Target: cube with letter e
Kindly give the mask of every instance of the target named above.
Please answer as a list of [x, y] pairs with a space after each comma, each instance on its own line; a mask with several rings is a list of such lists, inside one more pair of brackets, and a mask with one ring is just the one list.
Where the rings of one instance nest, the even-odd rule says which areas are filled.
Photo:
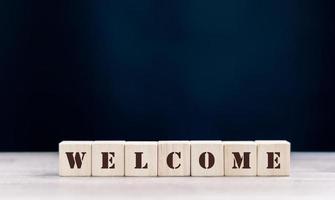
[[265, 141], [259, 140], [255, 142], [257, 143], [258, 160], [257, 175], [260, 176], [289, 176], [290, 170], [290, 143], [287, 141], [281, 140]]

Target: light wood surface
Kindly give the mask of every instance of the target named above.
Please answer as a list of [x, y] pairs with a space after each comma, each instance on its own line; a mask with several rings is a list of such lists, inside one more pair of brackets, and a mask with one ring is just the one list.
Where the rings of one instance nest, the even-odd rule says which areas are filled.
[[[92, 148], [91, 150], [92, 141], [64, 141], [60, 143], [59, 144], [59, 175], [62, 176], [91, 176], [92, 168], [91, 169]], [[69, 164], [70, 160], [72, 164]]]
[[191, 141], [191, 176], [224, 176], [224, 162], [223, 145], [221, 141]]
[[[158, 176], [190, 176], [190, 141], [159, 141], [158, 144]], [[170, 166], [168, 165], [168, 161], [170, 161]]]
[[235, 141], [229, 142], [224, 141], [223, 143], [224, 147], [224, 170], [225, 176], [256, 176], [257, 168], [257, 146], [255, 142], [251, 141]]
[[94, 141], [92, 144], [92, 176], [124, 176], [125, 172], [124, 162], [125, 158], [124, 153], [125, 145], [125, 141]]
[[257, 175], [260, 176], [288, 176], [290, 173], [290, 143], [287, 141], [255, 141], [257, 145]]
[[58, 176], [58, 153], [0, 153], [0, 199], [47, 199], [79, 199], [83, 200], [94, 199], [98, 200], [103, 199], [150, 199], [190, 199], [194, 200], [211, 199], [265, 199], [279, 200], [286, 199], [334, 199], [335, 193], [335, 153], [292, 153], [291, 158], [291, 175], [288, 177], [62, 177]]
[[158, 142], [126, 142], [125, 145], [125, 176], [157, 176], [157, 148]]

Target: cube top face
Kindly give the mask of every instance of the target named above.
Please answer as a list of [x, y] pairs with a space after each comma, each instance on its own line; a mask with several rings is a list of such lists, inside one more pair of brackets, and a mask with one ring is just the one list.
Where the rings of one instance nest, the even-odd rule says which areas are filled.
[[256, 140], [256, 142], [255, 140], [256, 144], [262, 144], [266, 145], [266, 144], [270, 145], [277, 144], [289, 144], [291, 143], [285, 140]]
[[81, 145], [82, 145], [86, 144], [91, 145], [93, 141], [63, 141], [58, 144], [60, 145], [78, 145], [76, 144]]
[[188, 141], [159, 141], [158, 150], [158, 175], [161, 176], [190, 176], [190, 142]]
[[129, 145], [134, 145], [136, 146], [141, 145], [139, 146], [144, 145], [150, 145], [157, 146], [157, 142], [153, 141], [142, 141], [144, 142], [138, 141], [127, 141], [126, 144]]
[[225, 175], [228, 176], [256, 176], [257, 168], [257, 146], [255, 142], [225, 142], [224, 145], [225, 162], [224, 160], [225, 167]]
[[179, 140], [173, 141], [165, 140], [167, 141], [161, 140], [163, 141], [159, 141], [158, 144], [188, 144], [191, 142], [187, 140]]
[[124, 155], [125, 141], [96, 141], [92, 143], [92, 176], [124, 176]]
[[224, 174], [224, 162], [223, 145], [221, 141], [191, 141], [191, 175], [194, 176], [223, 176]]
[[91, 158], [92, 152], [91, 147], [92, 142], [90, 141], [64, 141], [59, 144], [59, 175], [62, 176], [91, 176]]
[[229, 144], [234, 145], [255, 145], [255, 142], [253, 141], [225, 141], [221, 142], [225, 145], [228, 144], [226, 145], [231, 145]]
[[286, 141], [255, 141], [258, 146], [257, 153], [258, 151], [258, 164], [257, 175], [260, 176], [289, 176], [290, 172], [290, 143]]
[[125, 146], [125, 175], [128, 176], [157, 176], [157, 142], [127, 142]]
[[97, 141], [94, 141], [93, 144], [125, 144], [125, 141], [124, 140], [120, 140], [106, 141], [101, 140]]
[[221, 144], [222, 146], [222, 141], [218, 140], [192, 140], [190, 141], [191, 145], [204, 144], [206, 145], [211, 144]]

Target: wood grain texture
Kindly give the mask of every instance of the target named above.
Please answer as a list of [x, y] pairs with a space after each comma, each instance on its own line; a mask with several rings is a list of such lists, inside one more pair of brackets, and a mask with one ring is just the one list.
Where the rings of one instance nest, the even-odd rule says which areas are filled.
[[274, 141], [276, 140], [268, 141], [264, 141], [258, 140], [260, 141], [255, 141], [257, 145], [257, 175], [260, 176], [289, 176], [290, 172], [290, 143], [287, 141]]
[[227, 141], [223, 142], [224, 148], [224, 156], [225, 160], [224, 163], [225, 176], [256, 176], [257, 168], [257, 147], [255, 142], [251, 141], [236, 141], [230, 142]]
[[125, 141], [94, 141], [92, 144], [92, 176], [124, 176], [124, 163], [125, 157], [124, 155]]
[[278, 200], [288, 199], [297, 200], [314, 199], [333, 200], [335, 195], [335, 153], [297, 153], [293, 152], [291, 155], [291, 175], [288, 177], [62, 177], [58, 176], [58, 153], [54, 152], [48, 153], [0, 153], [0, 191], [1, 199], [11, 200], [28, 199], [43, 199], [47, 200], [66, 199], [77, 199], [86, 200], [97, 199], [101, 200], [120, 199], [128, 200], [133, 199], [159, 200], [174, 199], [193, 200], [214, 199], [247, 200], [256, 199], [267, 200], [265, 199]]
[[92, 141], [65, 141], [60, 143], [59, 144], [59, 175], [62, 176], [91, 176], [91, 149]]
[[159, 141], [158, 144], [158, 176], [190, 176], [190, 142], [188, 141]]
[[157, 142], [126, 142], [125, 147], [125, 176], [157, 176]]
[[224, 161], [223, 146], [222, 141], [191, 141], [191, 176], [224, 176]]

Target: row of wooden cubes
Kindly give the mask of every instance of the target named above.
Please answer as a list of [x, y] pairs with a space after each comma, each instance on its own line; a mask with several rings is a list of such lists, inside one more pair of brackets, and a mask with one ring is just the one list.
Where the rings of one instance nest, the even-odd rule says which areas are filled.
[[109, 141], [64, 141], [59, 144], [59, 175], [62, 176], [289, 176], [290, 170], [290, 145], [289, 141], [277, 140], [275, 141], [233, 141], [229, 142], [221, 141], [175, 141], [141, 142]]

